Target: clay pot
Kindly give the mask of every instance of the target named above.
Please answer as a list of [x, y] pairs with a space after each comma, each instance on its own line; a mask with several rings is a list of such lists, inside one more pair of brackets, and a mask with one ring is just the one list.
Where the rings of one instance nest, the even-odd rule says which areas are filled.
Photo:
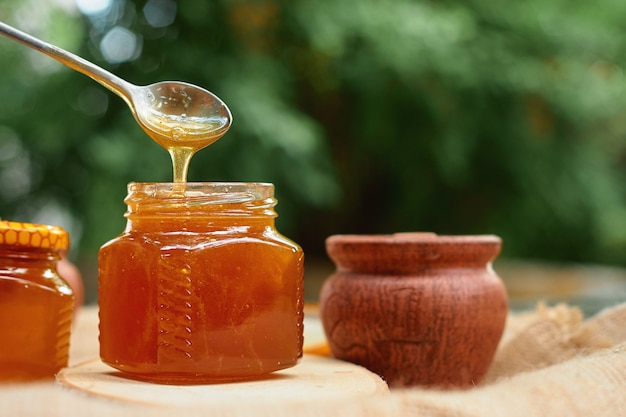
[[503, 283], [492, 269], [491, 263], [500, 252], [501, 238], [490, 235], [466, 236], [440, 236], [430, 233], [401, 233], [390, 235], [334, 235], [326, 240], [326, 250], [338, 269], [323, 284], [320, 299], [321, 319], [332, 354], [337, 358], [361, 365], [382, 376], [391, 387], [422, 386], [455, 387], [469, 387], [478, 383], [486, 372], [492, 360], [502, 334], [508, 310], [507, 296]]

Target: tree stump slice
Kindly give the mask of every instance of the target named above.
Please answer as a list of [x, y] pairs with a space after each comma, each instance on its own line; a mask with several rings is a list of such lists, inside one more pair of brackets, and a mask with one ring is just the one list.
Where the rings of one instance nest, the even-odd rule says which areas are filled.
[[376, 395], [385, 395], [389, 393], [386, 383], [377, 375], [358, 365], [326, 357], [305, 354], [300, 363], [295, 367], [273, 373], [262, 379], [198, 385], [169, 385], [150, 383], [127, 378], [120, 372], [96, 359], [62, 370], [57, 376], [57, 380], [64, 386], [96, 396], [127, 402], [147, 405], [183, 408], [188, 407], [195, 408], [203, 406], [220, 409], [227, 413], [229, 409], [236, 409], [243, 403], [256, 405], [254, 407], [274, 406], [278, 404], [298, 406], [323, 401], [342, 401], [370, 397]]

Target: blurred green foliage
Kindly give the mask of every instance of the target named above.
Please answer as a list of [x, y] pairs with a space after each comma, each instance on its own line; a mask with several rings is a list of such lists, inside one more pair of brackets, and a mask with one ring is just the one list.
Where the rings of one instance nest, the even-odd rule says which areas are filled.
[[[309, 255], [323, 255], [323, 238], [333, 233], [383, 233], [417, 230], [449, 234], [494, 233], [504, 237], [504, 256], [626, 265], [626, 38], [625, 33], [626, 3], [618, 0], [501, 2], [493, 0], [444, 1], [376, 0], [281, 0], [145, 1], [114, 0], [106, 11], [86, 16], [51, 2], [3, 0], [0, 13], [9, 22], [97, 63], [133, 83], [146, 84], [162, 80], [181, 80], [200, 85], [222, 97], [235, 115], [232, 129], [225, 137], [193, 158], [188, 178], [192, 181], [266, 181], [276, 183], [280, 230], [303, 245]], [[0, 40], [0, 216], [18, 220], [64, 223], [75, 236], [75, 256], [95, 256], [100, 245], [123, 230], [125, 184], [131, 181], [170, 181], [170, 157], [138, 128], [125, 104], [93, 81], [9, 41]], [[129, 61], [110, 63], [102, 56], [102, 41], [113, 27], [124, 27], [136, 35], [141, 47]], [[148, 19], [149, 7], [173, 19], [162, 27]]]

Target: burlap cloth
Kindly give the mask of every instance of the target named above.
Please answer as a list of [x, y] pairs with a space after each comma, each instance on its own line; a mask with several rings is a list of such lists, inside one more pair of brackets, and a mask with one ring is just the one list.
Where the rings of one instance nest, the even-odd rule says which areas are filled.
[[[350, 417], [354, 416], [475, 417], [485, 416], [528, 417], [534, 416], [567, 417], [626, 416], [626, 303], [601, 312], [586, 321], [578, 308], [561, 305], [550, 307], [539, 305], [535, 311], [510, 315], [501, 343], [487, 377], [479, 386], [463, 391], [444, 391], [415, 388], [392, 391], [389, 395], [362, 399], [362, 401], [323, 403], [314, 400], [297, 403], [286, 401], [278, 396], [275, 404], [261, 409], [243, 401], [228, 411], [227, 416], [329, 416]], [[43, 386], [31, 386], [26, 390], [15, 387], [0, 388], [0, 416], [87, 416], [91, 417], [106, 416], [224, 416], [224, 410], [183, 408], [151, 407], [89, 396], [58, 387]]]
[[578, 308], [561, 305], [551, 308], [540, 304], [535, 311], [510, 316], [501, 342], [491, 367], [485, 379], [478, 387], [464, 391], [453, 392], [413, 389], [392, 393], [393, 413], [397, 416], [492, 416], [521, 417], [538, 416], [565, 417], [626, 416], [626, 303], [603, 311], [586, 321]]

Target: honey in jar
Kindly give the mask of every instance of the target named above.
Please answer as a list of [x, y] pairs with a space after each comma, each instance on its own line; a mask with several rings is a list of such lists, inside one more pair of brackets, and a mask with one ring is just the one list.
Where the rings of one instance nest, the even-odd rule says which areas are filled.
[[99, 249], [99, 266], [100, 356], [105, 363], [135, 378], [162, 383], [199, 383], [256, 377], [295, 365], [302, 355], [303, 331], [303, 252], [299, 246], [279, 233], [275, 227], [275, 201], [273, 185], [264, 183], [130, 183], [128, 188], [125, 232]]
[[56, 267], [62, 255], [68, 248], [68, 234], [60, 227], [13, 222], [0, 220], [0, 332], [1, 336], [0, 351], [0, 381], [15, 382], [51, 378], [68, 363], [71, 324], [74, 308], [74, 296], [71, 288], [58, 274]]

